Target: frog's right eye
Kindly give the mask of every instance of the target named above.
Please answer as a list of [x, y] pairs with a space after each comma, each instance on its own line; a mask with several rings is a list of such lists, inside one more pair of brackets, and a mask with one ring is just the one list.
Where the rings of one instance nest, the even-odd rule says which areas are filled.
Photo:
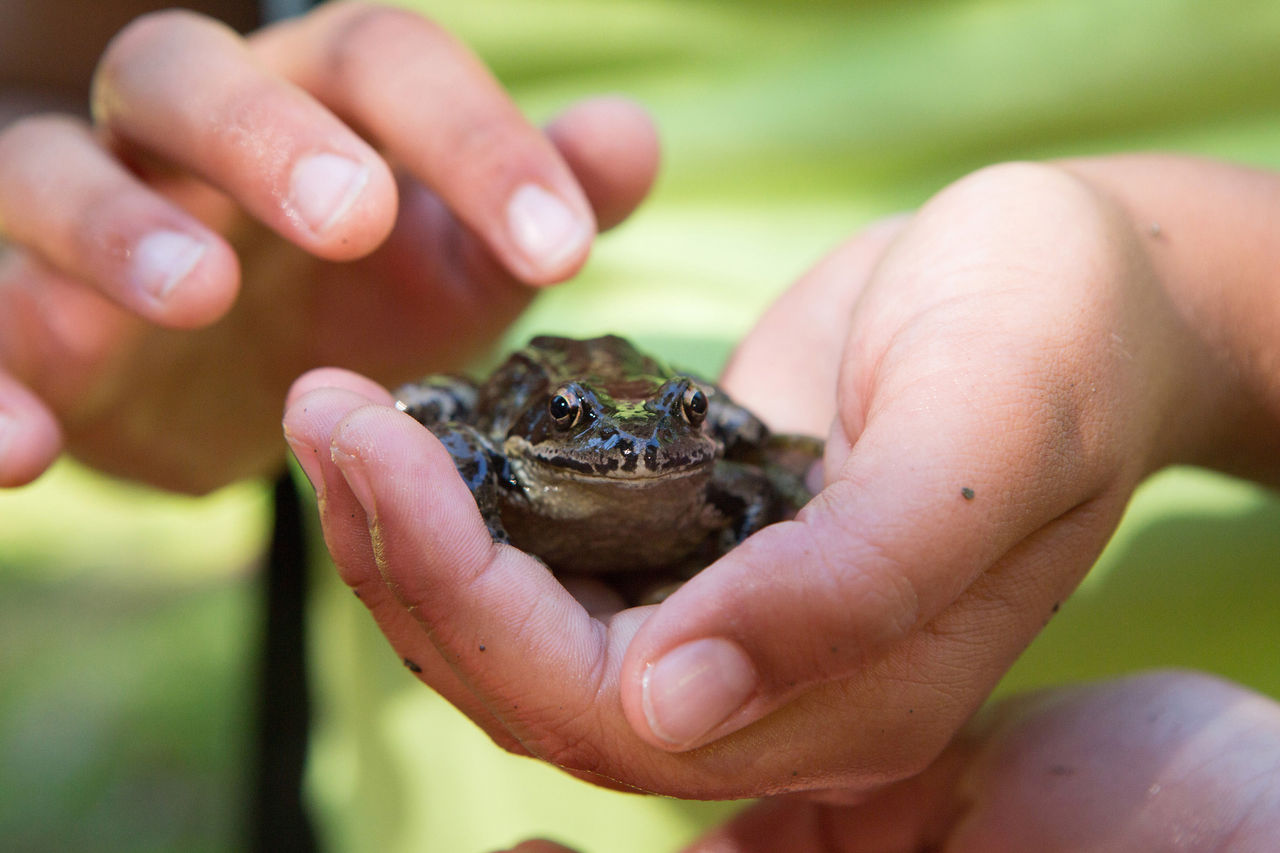
[[581, 405], [577, 395], [569, 387], [562, 387], [552, 396], [548, 404], [548, 412], [556, 425], [561, 428], [568, 428], [575, 423], [581, 411]]

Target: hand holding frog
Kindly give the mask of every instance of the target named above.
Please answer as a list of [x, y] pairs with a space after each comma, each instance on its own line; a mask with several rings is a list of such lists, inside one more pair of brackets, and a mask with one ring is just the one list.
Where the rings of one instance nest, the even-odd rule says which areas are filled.
[[[1028, 851], [1134, 850], [1270, 851], [1280, 830], [1275, 774], [1280, 771], [1280, 705], [1270, 699], [1210, 677], [1186, 672], [1157, 672], [1101, 683], [1050, 690], [1011, 699], [983, 711], [923, 774], [851, 803], [797, 796], [779, 797], [755, 804], [684, 849], [684, 853], [833, 853], [885, 853], [906, 850], [945, 850], [951, 853], [1022, 853]], [[549, 841], [527, 841], [510, 853], [572, 853], [569, 849]]]
[[387, 393], [347, 374], [312, 374], [296, 386], [286, 424], [300, 459], [321, 491], [328, 543], [348, 582], [356, 587], [401, 655], [499, 742], [597, 779], [675, 795], [722, 797], [824, 788], [863, 790], [917, 773], [934, 759], [1093, 562], [1142, 476], [1171, 461], [1193, 461], [1274, 478], [1279, 467], [1271, 436], [1280, 410], [1270, 272], [1279, 267], [1261, 233], [1274, 218], [1275, 178], [1212, 164], [1154, 158], [1121, 159], [1064, 166], [1006, 166], [981, 172], [945, 190], [912, 218], [887, 224], [841, 248], [785, 297], [743, 346], [725, 376], [729, 392], [781, 430], [830, 430], [823, 491], [793, 520], [764, 529], [689, 582], [659, 607], [591, 617], [538, 564], [511, 548], [494, 546], [440, 444], [387, 406]]
[[645, 194], [656, 169], [657, 147], [650, 123], [639, 109], [616, 99], [589, 100], [566, 111], [545, 134], [529, 125], [479, 61], [438, 27], [408, 12], [360, 3], [336, 3], [244, 39], [212, 20], [178, 10], [141, 18], [115, 37], [93, 80], [93, 126], [69, 116], [43, 115], [19, 121], [0, 132], [0, 270], [0, 487], [36, 477], [63, 445], [98, 468], [172, 488], [202, 491], [279, 466], [278, 404], [292, 379], [310, 366], [339, 361], [392, 381], [459, 364], [505, 326], [530, 299], [531, 287], [568, 278], [583, 262], [596, 231], [623, 219]]

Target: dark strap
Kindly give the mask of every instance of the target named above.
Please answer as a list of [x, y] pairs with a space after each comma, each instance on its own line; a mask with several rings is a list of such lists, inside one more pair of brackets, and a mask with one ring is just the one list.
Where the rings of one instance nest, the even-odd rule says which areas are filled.
[[249, 817], [250, 851], [317, 851], [316, 838], [302, 800], [302, 782], [307, 754], [310, 719], [305, 625], [308, 567], [307, 543], [302, 501], [288, 470], [276, 480], [273, 495], [274, 517], [263, 587], [265, 626], [261, 651], [256, 718], [256, 763]]
[[[273, 495], [273, 526], [264, 577], [263, 606], [265, 617], [257, 696], [254, 781], [248, 817], [249, 849], [261, 853], [276, 851], [311, 853], [318, 850], [316, 837], [301, 794], [309, 739], [310, 718], [305, 621], [309, 562], [307, 533], [303, 521], [303, 503], [288, 469], [275, 481]], [[316, 4], [315, 0], [259, 0], [260, 16], [263, 24], [300, 14]]]

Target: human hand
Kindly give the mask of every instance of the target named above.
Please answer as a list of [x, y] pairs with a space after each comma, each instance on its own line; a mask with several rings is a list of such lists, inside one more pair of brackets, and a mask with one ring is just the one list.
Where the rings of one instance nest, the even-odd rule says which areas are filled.
[[183, 11], [150, 15], [127, 27], [108, 48], [93, 79], [93, 125], [51, 114], [19, 121], [0, 134], [0, 282], [0, 487], [37, 477], [62, 447], [107, 472], [193, 492], [273, 470], [279, 460], [278, 408], [290, 381], [308, 367], [345, 363], [389, 382], [461, 364], [507, 325], [541, 285], [565, 279], [580, 268], [596, 232], [622, 221], [647, 192], [658, 164], [654, 130], [640, 109], [617, 99], [593, 99], [571, 107], [542, 132], [530, 126], [480, 63], [440, 28], [408, 12], [358, 3], [336, 3], [243, 39], [218, 23]]
[[[785, 850], [797, 853], [885, 853], [904, 850], [946, 850], [950, 853], [1000, 853], [1033, 850], [1051, 853], [1105, 849], [1143, 851], [1181, 850], [1270, 851], [1280, 831], [1280, 807], [1275, 780], [1280, 772], [1280, 709], [1273, 700], [1208, 676], [1183, 672], [1148, 673], [1113, 682], [1051, 690], [1008, 700], [980, 715], [924, 773], [849, 805], [802, 795], [790, 795], [757, 803], [686, 849], [684, 853], [762, 853]], [[529, 841], [515, 847], [511, 853], [570, 853], [569, 849], [549, 841]]]
[[600, 781], [678, 796], [723, 798], [817, 789], [865, 791], [915, 774], [930, 764], [1097, 557], [1140, 478], [1170, 460], [1199, 458], [1202, 447], [1246, 424], [1252, 405], [1187, 322], [1152, 260], [1148, 235], [1111, 198], [1059, 167], [1009, 166], [984, 171], [947, 189], [912, 218], [888, 222], [839, 249], [781, 301], [737, 353], [725, 376], [728, 389], [778, 429], [829, 432], [823, 491], [793, 520], [766, 528], [697, 576], [658, 607], [617, 611], [617, 601], [578, 586], [582, 607], [534, 560], [490, 541], [468, 494], [435, 438], [392, 410], [387, 392], [347, 373], [311, 374], [295, 385], [285, 423], [294, 451], [318, 489], [328, 545], [346, 581], [358, 590], [402, 658], [500, 743]]

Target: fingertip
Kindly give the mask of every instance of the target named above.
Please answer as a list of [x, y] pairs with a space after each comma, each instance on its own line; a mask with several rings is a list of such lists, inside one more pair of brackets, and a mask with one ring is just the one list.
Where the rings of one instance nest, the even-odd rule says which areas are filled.
[[334, 367], [323, 367], [310, 370], [297, 378], [286, 393], [285, 410], [292, 409], [303, 396], [320, 389], [338, 389], [357, 395], [369, 402], [388, 406], [394, 404], [394, 397], [380, 384], [362, 375], [346, 369]]
[[56, 459], [63, 445], [62, 431], [55, 417], [43, 404], [27, 391], [4, 377], [0, 377], [0, 487], [15, 487], [28, 484], [41, 475]]
[[389, 560], [385, 571], [407, 595], [429, 580], [417, 572], [423, 561], [472, 569], [490, 564], [494, 556], [494, 545], [475, 502], [447, 450], [432, 433], [403, 412], [384, 405], [366, 405], [351, 409], [332, 429], [331, 458], [370, 519], [384, 535], [415, 549], [416, 559], [393, 566]]
[[661, 156], [657, 129], [649, 113], [638, 103], [622, 96], [610, 95], [586, 99], [575, 104], [556, 117], [546, 128], [547, 134], [579, 181], [594, 211], [600, 231], [610, 229], [626, 219], [649, 193], [658, 172]]

